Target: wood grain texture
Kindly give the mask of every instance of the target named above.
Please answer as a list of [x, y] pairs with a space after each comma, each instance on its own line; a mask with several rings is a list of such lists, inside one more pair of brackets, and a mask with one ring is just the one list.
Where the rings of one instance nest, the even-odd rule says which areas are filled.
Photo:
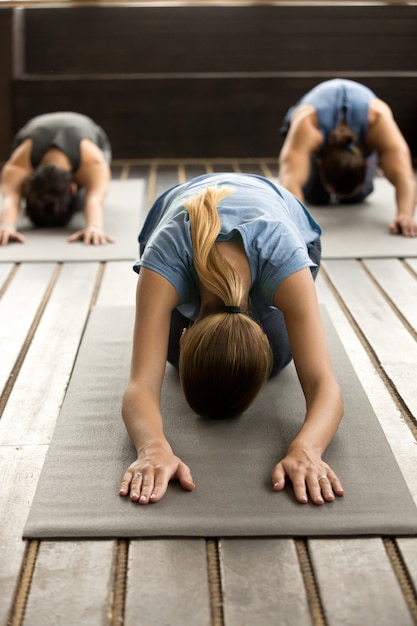
[[273, 156], [278, 154], [282, 143], [279, 128], [286, 112], [304, 93], [323, 80], [340, 76], [366, 83], [381, 98], [389, 104], [414, 156], [417, 152], [417, 129], [415, 123], [417, 100], [417, 5], [353, 5], [331, 4], [308, 6], [265, 3], [219, 4], [212, 3], [165, 5], [88, 6], [24, 8], [25, 35], [15, 44], [23, 59], [21, 70], [10, 87], [14, 132], [34, 115], [50, 110], [74, 109], [93, 117], [104, 127], [110, 138], [115, 159], [171, 157], [173, 158]]
[[[130, 543], [126, 571], [126, 598], [123, 589], [115, 589], [113, 572], [115, 545], [112, 541], [84, 542], [41, 542], [26, 607], [25, 624], [51, 623], [67, 625], [116, 623], [121, 614], [111, 613], [115, 590], [125, 605], [124, 623], [182, 624], [221, 626], [245, 622], [245, 615], [255, 616], [253, 624], [275, 625], [280, 614], [271, 612], [271, 607], [281, 607], [283, 616], [290, 616], [289, 624], [303, 623], [306, 588], [302, 582], [292, 540], [220, 541], [220, 572], [216, 579], [219, 606], [212, 607], [204, 539], [193, 542], [138, 541]], [[414, 305], [417, 291], [417, 258], [387, 260], [373, 259], [363, 263], [353, 259], [340, 266], [323, 264], [317, 283], [319, 300], [326, 308], [385, 433], [415, 502], [417, 502], [417, 458], [413, 430], [407, 425], [402, 394], [408, 387], [391, 390], [397, 379], [406, 377], [413, 351], [406, 336], [415, 341]], [[65, 369], [75, 357], [74, 347], [82, 335], [82, 321], [90, 297], [95, 270], [84, 263], [77, 269], [64, 264], [45, 306], [20, 371], [26, 382], [17, 380], [0, 422], [0, 623], [5, 623], [18, 585], [26, 544], [20, 538], [47, 449], [48, 434], [58, 413], [65, 376], [48, 391], [44, 382], [49, 418], [40, 413], [31, 427], [19, 402], [39, 404], [37, 384], [42, 374], [35, 369]], [[413, 624], [406, 601], [381, 538], [307, 541], [313, 573], [327, 626]], [[0, 263], [0, 309], [1, 349], [0, 372], [10, 371], [38, 311], [55, 271], [54, 266]], [[121, 167], [121, 171], [148, 177], [151, 199], [173, 181], [214, 170], [276, 172], [275, 162], [256, 159], [249, 161], [227, 160], [217, 155], [211, 159], [165, 163], [153, 162]], [[134, 297], [135, 275], [124, 262], [107, 262], [97, 292], [97, 304], [130, 303]], [[417, 589], [417, 545], [415, 537], [395, 541], [412, 583]], [[390, 379], [386, 374], [394, 362], [397, 369]], [[301, 603], [294, 605], [294, 590], [300, 593]], [[24, 437], [27, 427], [30, 440], [38, 445], [28, 444]], [[72, 319], [71, 338], [65, 336]], [[140, 610], [142, 602], [146, 604], [144, 615]], [[59, 351], [59, 337], [65, 350]]]
[[130, 543], [129, 559], [128, 589], [126, 598], [125, 621], [126, 626], [135, 626], [138, 622], [155, 626], [164, 626], [168, 624], [176, 624], [186, 626], [211, 626], [209, 587], [205, 541], [201, 539], [169, 540], [135, 540]]
[[33, 626], [43, 626], [48, 623], [57, 626], [93, 626], [107, 623], [107, 614], [110, 604], [110, 594], [112, 577], [114, 541], [94, 541], [88, 542], [72, 541], [58, 543], [42, 542], [38, 554], [25, 613], [25, 621]]
[[414, 622], [403, 597], [381, 539], [347, 539], [343, 542], [328, 540], [309, 540], [309, 548], [321, 595], [325, 608], [326, 621], [329, 626], [336, 626], [342, 624], [377, 624], [381, 626], [391, 626], [396, 623], [405, 626], [412, 626]]
[[417, 345], [414, 338], [404, 326], [393, 311], [389, 304], [360, 266], [359, 262], [352, 260], [341, 261], [337, 260], [328, 260], [325, 264], [326, 270], [335, 286], [355, 320], [359, 325], [366, 339], [371, 345], [382, 367], [393, 384], [394, 389], [399, 393], [413, 415], [417, 414], [417, 400], [415, 392], [415, 382], [417, 378]]
[[2, 355], [0, 373], [0, 390], [3, 390], [16, 362], [32, 324], [36, 313], [41, 304], [55, 268], [53, 263], [40, 263], [36, 264], [30, 264], [20, 267], [13, 281], [8, 288], [0, 302], [0, 340], [2, 348]]
[[[98, 266], [96, 263], [70, 263], [63, 267], [14, 384], [11, 394], [0, 421], [0, 445], [48, 444], [51, 438], [72, 370], [87, 317], [94, 289]], [[15, 286], [14, 292], [23, 297], [37, 287], [36, 297], [41, 293], [38, 284], [32, 274], [26, 277], [26, 281]], [[10, 304], [14, 310], [19, 308], [28, 309], [28, 314], [33, 314], [30, 308], [16, 301]], [[19, 335], [9, 331], [9, 341], [19, 345]], [[10, 328], [18, 332], [18, 324], [10, 322]], [[29, 263], [21, 269], [33, 267]], [[0, 307], [0, 321], [3, 315]]]
[[260, 624], [273, 626], [278, 623], [283, 626], [311, 626], [312, 620], [294, 542], [290, 540], [258, 539], [222, 539], [220, 546], [220, 561], [223, 580], [225, 622], [231, 626], [239, 626], [243, 624]]

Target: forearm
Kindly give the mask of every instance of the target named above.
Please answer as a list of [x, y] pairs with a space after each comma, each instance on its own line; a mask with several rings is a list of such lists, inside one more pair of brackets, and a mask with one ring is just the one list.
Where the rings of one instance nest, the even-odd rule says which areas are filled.
[[123, 400], [122, 412], [126, 427], [137, 452], [137, 459], [129, 466], [122, 479], [119, 490], [120, 496], [125, 496], [130, 493], [131, 500], [144, 504], [160, 500], [164, 495], [171, 479], [178, 479], [183, 488], [191, 492], [195, 487], [189, 467], [175, 455], [164, 435], [162, 425], [162, 419], [159, 408], [159, 394], [155, 394], [152, 390], [142, 383], [131, 382], [126, 390]]
[[323, 384], [307, 399], [307, 409], [304, 424], [290, 446], [290, 450], [297, 449], [310, 452], [321, 456], [334, 436], [339, 426], [343, 413], [343, 403], [340, 389], [336, 382], [330, 382]]
[[0, 212], [0, 225], [5, 225], [15, 227], [18, 221], [19, 215], [20, 204], [17, 198], [5, 196], [3, 199], [3, 206]]
[[336, 384], [330, 384], [320, 390], [307, 403], [307, 412], [304, 424], [290, 446], [286, 456], [273, 468], [272, 479], [274, 490], [280, 491], [284, 488], [286, 477], [291, 480], [297, 500], [301, 503], [308, 503], [308, 493], [313, 502], [318, 505], [334, 501], [335, 496], [342, 496], [344, 492], [341, 484], [337, 476], [330, 466], [322, 459], [322, 455], [336, 432], [342, 416], [343, 406], [340, 390]]
[[397, 212], [397, 217], [405, 216], [412, 218], [414, 215], [416, 205], [417, 187], [415, 178], [413, 173], [410, 175], [402, 177], [396, 184], [395, 188]]
[[308, 171], [304, 171], [305, 168], [291, 164], [287, 159], [281, 159], [279, 163], [279, 184], [292, 193], [301, 201], [304, 202], [303, 186], [308, 177]]
[[156, 445], [162, 447], [170, 448], [163, 432], [163, 423], [158, 400], [152, 391], [148, 389], [144, 383], [129, 383], [124, 394], [122, 406], [122, 415], [127, 431], [138, 454], [143, 450]]
[[84, 210], [85, 222], [87, 227], [92, 227], [103, 228], [104, 223], [103, 216], [103, 206], [102, 208], [103, 199], [96, 195], [92, 195], [86, 194]]

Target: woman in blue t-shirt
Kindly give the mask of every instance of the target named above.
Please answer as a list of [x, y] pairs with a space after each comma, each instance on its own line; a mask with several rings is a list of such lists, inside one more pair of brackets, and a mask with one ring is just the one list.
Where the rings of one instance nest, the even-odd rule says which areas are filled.
[[188, 403], [197, 413], [215, 418], [230, 417], [245, 411], [270, 375], [275, 374], [294, 358], [307, 406], [304, 424], [285, 456], [272, 470], [272, 486], [277, 491], [283, 490], [286, 479], [291, 479], [298, 502], [308, 502], [308, 495], [315, 504], [332, 501], [344, 492], [335, 473], [322, 459], [322, 455], [337, 429], [343, 413], [341, 394], [334, 375], [321, 320], [314, 282], [320, 260], [320, 228], [300, 201], [284, 189], [261, 177], [242, 174], [214, 174], [200, 177], [169, 190], [156, 201], [139, 236], [141, 256], [134, 269], [139, 272], [133, 352], [130, 379], [124, 395], [122, 411], [126, 427], [137, 451], [137, 457], [123, 477], [119, 493], [143, 504], [160, 500], [165, 493], [170, 479], [178, 478], [184, 489], [192, 490], [194, 485], [189, 468], [175, 455], [163, 432], [160, 397], [167, 356], [179, 369], [180, 380]]
[[304, 202], [304, 199], [312, 204], [323, 205], [333, 200], [342, 203], [359, 203], [373, 191], [373, 180], [378, 164], [387, 178], [395, 186], [397, 213], [389, 228], [392, 233], [407, 236], [417, 236], [417, 223], [414, 219], [416, 200], [416, 182], [409, 148], [393, 117], [391, 109], [367, 87], [354, 81], [337, 78], [319, 84], [301, 98], [297, 104], [290, 108], [285, 117], [282, 130], [286, 137], [279, 156], [279, 182]]

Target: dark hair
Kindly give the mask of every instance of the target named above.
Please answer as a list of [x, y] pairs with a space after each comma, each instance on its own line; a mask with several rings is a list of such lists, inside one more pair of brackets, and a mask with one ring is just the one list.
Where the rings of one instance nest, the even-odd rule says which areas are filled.
[[323, 183], [330, 185], [333, 189], [336, 195], [348, 196], [364, 183], [366, 172], [366, 160], [362, 150], [358, 143], [357, 136], [346, 124], [342, 122], [329, 136], [327, 144], [322, 155], [322, 160], [320, 172]]
[[272, 355], [269, 342], [261, 327], [244, 311], [238, 312], [243, 296], [243, 283], [238, 273], [219, 252], [215, 244], [221, 225], [216, 205], [233, 191], [226, 187], [218, 189], [210, 187], [184, 204], [189, 215], [194, 254], [194, 263], [200, 282], [216, 296], [216, 302], [202, 311], [188, 332], [180, 353], [179, 367], [181, 384], [188, 403], [200, 415], [215, 418], [234, 417], [245, 411], [252, 402], [270, 375], [272, 363]]
[[72, 186], [73, 178], [71, 172], [66, 171], [51, 164], [47, 164], [39, 167], [33, 172], [25, 182], [23, 187], [22, 194], [26, 202], [26, 214], [34, 225], [41, 227], [48, 227], [65, 226], [71, 219], [76, 209], [76, 198], [72, 192]]

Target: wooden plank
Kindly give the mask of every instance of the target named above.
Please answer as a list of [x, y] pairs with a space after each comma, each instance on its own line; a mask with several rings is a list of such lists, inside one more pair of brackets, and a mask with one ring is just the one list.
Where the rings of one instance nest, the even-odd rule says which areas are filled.
[[[309, 544], [313, 557], [314, 570], [316, 575], [328, 625], [351, 624], [380, 624], [401, 623], [404, 616], [404, 624], [410, 623], [410, 618], [382, 544], [374, 545], [376, 540], [356, 540], [362, 543], [356, 544], [349, 539], [327, 541], [321, 540], [310, 541]], [[377, 373], [365, 350], [321, 273], [318, 278], [317, 285], [320, 302], [326, 306], [337, 329], [339, 335], [375, 411], [415, 500], [417, 504], [417, 461], [415, 451], [415, 440]]]
[[229, 160], [223, 162], [216, 160], [212, 160], [210, 163], [210, 173], [236, 172], [232, 162]]
[[55, 269], [55, 265], [51, 263], [35, 263], [31, 264], [25, 264], [20, 267], [0, 302], [0, 344], [2, 348], [2, 353], [0, 373], [0, 393], [4, 388], [5, 384], [9, 377], [18, 356], [24, 344], [27, 335]]
[[137, 275], [132, 268], [133, 263], [129, 261], [117, 261], [115, 262], [107, 262], [105, 268], [96, 303], [98, 305], [104, 305], [108, 306], [113, 305], [117, 306], [122, 305], [135, 305], [135, 299], [137, 280]]
[[[9, 445], [49, 443], [65, 393], [86, 320], [94, 288], [98, 267], [98, 263], [70, 263], [64, 265], [53, 290], [16, 381], [0, 422], [0, 443]], [[27, 285], [27, 275], [24, 284], [18, 284], [22, 292], [17, 296], [24, 298], [24, 302], [17, 305], [15, 296], [10, 305], [28, 309], [33, 313], [33, 307], [27, 307], [28, 290], [33, 287]], [[29, 264], [22, 267], [22, 273], [35, 267]], [[50, 270], [50, 266], [40, 266], [44, 269]], [[31, 272], [30, 277], [35, 283], [35, 278]], [[35, 305], [37, 300], [33, 297]]]
[[204, 175], [208, 173], [207, 169], [206, 164], [202, 163], [201, 164], [195, 163], [187, 163], [185, 169], [185, 174], [186, 180], [190, 180], [199, 176]]
[[416, 275], [417, 277], [417, 258], [406, 258], [405, 260], [408, 265], [413, 271]]
[[0, 289], [2, 288], [5, 282], [9, 276], [14, 266], [12, 263], [0, 263]]
[[415, 623], [411, 616], [381, 539], [377, 538], [367, 539], [321, 540], [309, 540], [308, 544], [311, 558], [323, 605], [328, 626], [338, 626], [342, 624], [378, 624], [378, 626], [391, 626], [395, 624], [410, 626]]
[[365, 266], [386, 293], [388, 297], [417, 333], [417, 278], [412, 276], [401, 261], [397, 259], [370, 259], [362, 261]]
[[260, 176], [265, 176], [265, 171], [262, 166], [262, 165], [259, 161], [251, 163], [242, 163], [239, 161], [236, 165], [237, 171], [249, 174]]
[[178, 184], [179, 184], [180, 180], [178, 167], [175, 165], [158, 165], [157, 170], [157, 176], [155, 190], [155, 196], [154, 200], [170, 188]]
[[278, 623], [283, 626], [307, 626], [312, 624], [306, 593], [299, 565], [295, 546], [293, 540], [267, 539], [227, 539], [220, 542], [220, 563], [223, 583], [225, 623], [229, 626], [239, 626], [243, 624], [261, 624], [265, 626], [274, 626]]
[[0, 545], [0, 624], [6, 624], [6, 617], [10, 609], [15, 589], [22, 564], [22, 559], [26, 544], [22, 540], [22, 533], [36, 487], [38, 478], [47, 452], [47, 446], [0, 446]]
[[135, 626], [139, 623], [155, 626], [165, 626], [169, 624], [185, 626], [211, 626], [211, 621], [209, 587], [207, 567], [206, 547], [203, 539], [171, 539], [167, 540], [135, 540], [130, 543], [126, 602], [124, 626]]
[[417, 344], [415, 340], [402, 323], [358, 262], [351, 260], [328, 260], [322, 264], [330, 276], [333, 283], [369, 342], [384, 370], [394, 386], [413, 415], [417, 415], [417, 397], [415, 392], [417, 376]]
[[407, 570], [412, 582], [415, 589], [417, 589], [417, 538], [399, 538], [396, 542], [406, 566]]
[[32, 626], [44, 626], [49, 623], [58, 626], [89, 626], [108, 623], [107, 616], [109, 609], [110, 590], [109, 585], [112, 578], [114, 541], [100, 541], [42, 542], [38, 554], [25, 614], [25, 621]]
[[317, 286], [320, 304], [325, 305], [337, 330], [339, 336], [380, 423], [414, 500], [417, 506], [417, 467], [416, 442], [401, 413], [380, 377], [357, 335], [346, 317], [324, 278], [321, 271], [317, 280]]

